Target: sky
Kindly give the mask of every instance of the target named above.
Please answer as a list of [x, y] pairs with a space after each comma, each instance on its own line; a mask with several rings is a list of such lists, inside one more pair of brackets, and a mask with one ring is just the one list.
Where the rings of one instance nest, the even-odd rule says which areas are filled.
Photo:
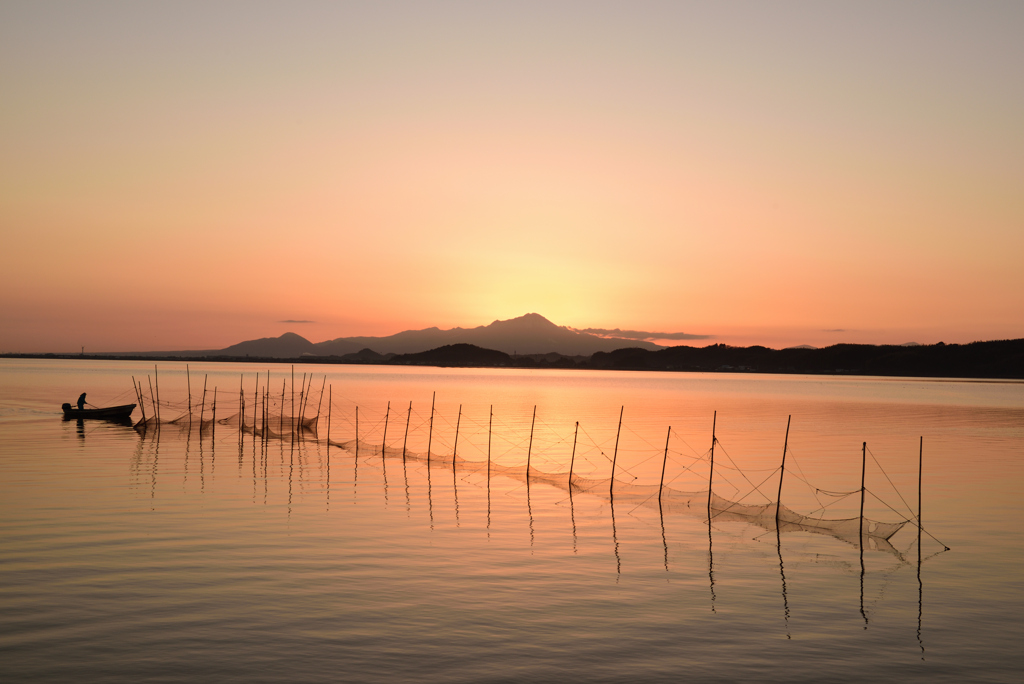
[[535, 311], [566, 327], [701, 334], [684, 344], [948, 343], [1024, 337], [1024, 2], [182, 2], [3, 2], [0, 9], [0, 352], [131, 351], [220, 348], [243, 340], [295, 332], [313, 341], [431, 327], [473, 327]]

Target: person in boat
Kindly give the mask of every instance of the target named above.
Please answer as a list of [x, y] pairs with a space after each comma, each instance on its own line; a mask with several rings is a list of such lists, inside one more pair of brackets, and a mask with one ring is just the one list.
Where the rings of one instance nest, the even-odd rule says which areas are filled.
[[83, 392], [77, 400], [77, 404], [78, 410], [83, 410], [86, 402], [86, 393]]

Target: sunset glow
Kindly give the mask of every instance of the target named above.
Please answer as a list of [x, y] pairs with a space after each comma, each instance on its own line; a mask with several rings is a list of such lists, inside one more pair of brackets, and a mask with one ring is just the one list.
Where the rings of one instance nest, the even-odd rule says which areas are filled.
[[535, 311], [563, 326], [684, 332], [712, 336], [684, 344], [934, 343], [1024, 337], [1024, 209], [1021, 162], [1024, 157], [1024, 5], [1018, 3], [834, 4], [802, 3], [479, 4], [475, 3], [71, 3], [58, 5], [8, 2], [0, 10], [0, 353], [209, 349], [292, 330], [314, 341], [427, 327], [473, 327]]

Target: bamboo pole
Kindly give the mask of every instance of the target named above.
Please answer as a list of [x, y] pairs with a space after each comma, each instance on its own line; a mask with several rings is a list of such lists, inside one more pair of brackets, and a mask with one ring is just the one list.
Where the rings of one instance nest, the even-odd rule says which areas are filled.
[[[328, 453], [329, 456], [330, 437], [331, 421], [332, 397], [332, 387], [328, 387], [329, 398], [328, 409], [327, 439]], [[318, 408], [318, 416], [319, 414], [319, 406]]]
[[710, 532], [711, 508], [713, 481], [714, 457], [714, 448], [717, 440], [715, 432], [717, 416], [717, 411], [715, 411], [713, 415], [713, 419], [712, 442], [710, 454], [709, 485], [709, 489], [707, 506], [709, 525], [709, 534]]
[[453, 452], [453, 459], [452, 463], [454, 472], [456, 460], [459, 432], [461, 420], [461, 414], [462, 406], [460, 403], [459, 409], [454, 443]]
[[665, 472], [666, 470], [668, 450], [671, 432], [671, 427], [669, 425], [667, 435], [663, 461], [663, 465], [659, 487], [659, 494], [658, 498], [659, 502], [659, 507], [662, 498], [662, 494]]
[[283, 409], [285, 401], [285, 396], [287, 384], [287, 377], [282, 380], [282, 396], [280, 409], [279, 416], [279, 431], [283, 439]]
[[781, 468], [780, 469], [780, 479], [777, 499], [776, 516], [776, 526], [778, 531], [779, 526], [781, 505], [781, 497], [783, 482], [786, 455], [788, 447], [788, 436], [791, 420], [791, 414], [787, 420], [786, 436], [785, 437]]
[[154, 379], [156, 386], [156, 411], [159, 423], [161, 418], [160, 403], [160, 399], [158, 377], [158, 369], [156, 363], [154, 366]]
[[355, 455], [358, 460], [359, 448], [359, 426], [358, 409], [357, 405], [355, 408]]
[[254, 445], [256, 435], [258, 420], [258, 396], [259, 392], [258, 387], [258, 371], [256, 375], [256, 380], [254, 388], [254, 416], [253, 429]]
[[160, 423], [158, 407], [156, 401], [153, 388], [153, 383], [151, 378], [147, 374], [147, 379], [149, 383], [151, 398], [151, 403], [153, 407], [154, 411], [154, 416], [156, 420], [156, 424], [159, 428]]
[[207, 388], [208, 374], [204, 374], [204, 385], [201, 406], [200, 429], [201, 434], [202, 429], [204, 413], [205, 409], [205, 399]]
[[141, 381], [137, 387], [136, 382], [134, 377], [132, 375], [133, 387], [135, 387], [143, 420], [143, 424], [145, 425], [147, 421], [144, 406], [143, 396], [141, 388]]
[[429, 466], [431, 457], [432, 431], [434, 418], [436, 394], [435, 390], [432, 395], [432, 399], [431, 410], [428, 434], [428, 438], [427, 461]]
[[294, 365], [291, 366], [291, 411], [292, 433], [292, 437], [294, 441], [295, 427], [294, 423], [295, 419], [295, 405], [294, 401], [295, 397], [294, 388]]
[[215, 439], [216, 415], [216, 406], [217, 388], [215, 385], [212, 412], [213, 416], [212, 421], [212, 426], [211, 441]]
[[624, 409], [624, 405], [620, 410], [620, 415], [616, 439], [615, 446], [613, 454], [613, 458], [609, 492], [610, 490], [610, 496], [613, 492], [614, 480], [614, 476], [617, 458], [617, 453], [621, 431], [622, 420]]
[[412, 401], [410, 401], [409, 408], [407, 414], [407, 421], [403, 443], [402, 457], [404, 462], [406, 458], [406, 454], [407, 440], [411, 416]]
[[188, 401], [189, 423], [189, 429], [191, 433], [192, 421], [192, 409], [191, 400], [190, 377], [189, 366], [190, 365], [186, 364], [186, 375], [187, 381]]
[[385, 461], [386, 453], [386, 438], [390, 408], [390, 400], [387, 406], [382, 442], [382, 462]]
[[318, 426], [319, 419], [322, 405], [322, 398], [324, 387], [326, 383], [326, 375], [325, 373], [324, 378], [322, 385], [321, 392], [318, 401], [318, 406], [316, 418], [316, 425]]
[[490, 405], [488, 432], [487, 466], [487, 473], [488, 481], [490, 480], [491, 464], [491, 440], [493, 416], [493, 405]]
[[569, 486], [570, 498], [572, 491], [572, 479], [574, 463], [575, 454], [577, 442], [579, 423], [577, 420], [575, 426], [574, 439], [572, 453], [569, 472], [569, 480], [568, 484]]
[[534, 431], [536, 414], [536, 404], [533, 409], [533, 416], [531, 422], [531, 429], [528, 447], [528, 453], [526, 469], [526, 479], [529, 480], [529, 476], [532, 450], [532, 443], [534, 435]]
[[860, 534], [859, 536], [861, 552], [863, 552], [863, 538], [864, 516], [865, 494], [866, 468], [866, 442], [863, 442], [862, 447], [862, 477], [861, 486], [860, 509], [860, 513], [859, 517], [860, 521]]

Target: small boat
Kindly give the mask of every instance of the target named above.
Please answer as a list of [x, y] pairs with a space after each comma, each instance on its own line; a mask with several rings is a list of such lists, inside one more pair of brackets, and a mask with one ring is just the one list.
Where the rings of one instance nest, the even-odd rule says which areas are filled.
[[95, 419], [113, 421], [125, 421], [129, 420], [132, 413], [136, 406], [136, 404], [125, 405], [101, 408], [78, 409], [67, 403], [63, 403], [62, 408], [65, 420], [80, 419]]

